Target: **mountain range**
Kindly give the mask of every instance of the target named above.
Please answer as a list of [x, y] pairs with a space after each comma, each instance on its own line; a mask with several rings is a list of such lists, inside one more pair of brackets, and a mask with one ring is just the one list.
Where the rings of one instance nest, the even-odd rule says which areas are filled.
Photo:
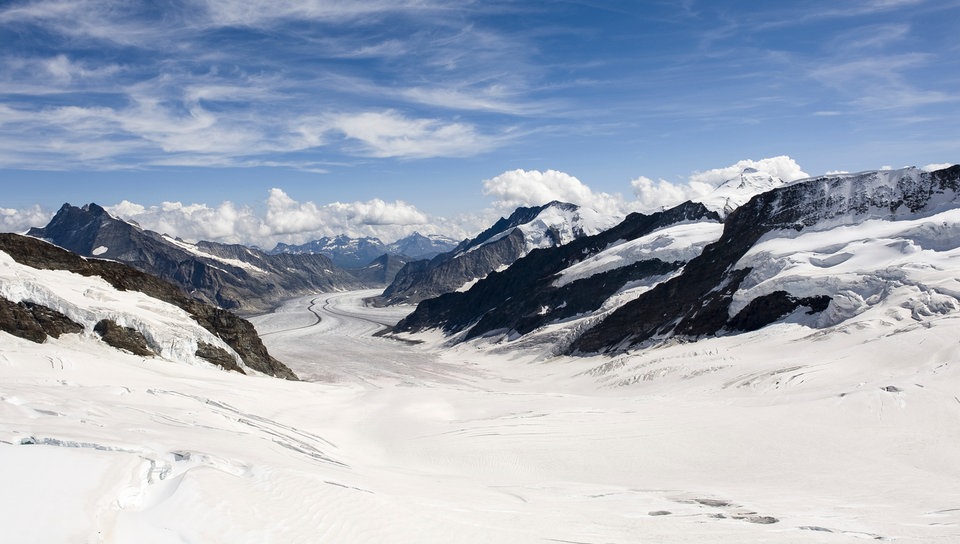
[[[242, 312], [262, 312], [286, 298], [322, 291], [354, 289], [393, 280], [373, 302], [379, 305], [418, 304], [394, 329], [397, 334], [439, 329], [454, 343], [481, 337], [550, 345], [553, 353], [614, 352], [652, 344], [755, 330], [784, 319], [833, 327], [906, 285], [924, 294], [902, 304], [918, 314], [954, 307], [957, 291], [936, 274], [915, 271], [941, 269], [936, 252], [954, 248], [959, 165], [931, 172], [911, 168], [822, 176], [789, 183], [754, 169], [745, 170], [699, 200], [653, 213], [633, 213], [620, 221], [562, 201], [518, 209], [481, 233], [432, 258], [409, 261], [386, 252], [350, 275], [317, 250], [335, 251], [357, 262], [387, 247], [377, 239], [330, 238], [299, 246], [280, 246], [269, 254], [244, 246], [207, 242], [189, 243], [113, 218], [95, 203], [80, 208], [64, 205], [47, 227], [28, 233], [85, 256], [116, 260], [174, 283], [197, 299]], [[415, 253], [442, 248], [450, 240], [414, 235], [389, 247]]]
[[[702, 203], [687, 203], [658, 213], [632, 214], [614, 228], [555, 247], [533, 250], [504, 270], [490, 274], [461, 292], [452, 291], [423, 302], [394, 329], [400, 333], [439, 328], [455, 343], [483, 336], [520, 345], [536, 342], [550, 346], [554, 353], [589, 353], [619, 351], [646, 345], [754, 330], [785, 319], [821, 327], [834, 326], [882, 301], [900, 296], [909, 316], [959, 309], [960, 291], [943, 254], [960, 246], [958, 189], [960, 165], [932, 172], [911, 168], [816, 177], [787, 184], [752, 170], [725, 183]], [[754, 194], [737, 202], [738, 188]]]
[[80, 255], [118, 261], [173, 283], [195, 298], [226, 309], [248, 314], [266, 312], [285, 299], [317, 292], [360, 288], [367, 285], [333, 264], [328, 257], [320, 254], [268, 254], [251, 247], [203, 241], [192, 243], [141, 228], [135, 224], [112, 217], [104, 208], [92, 203], [81, 207], [64, 204], [46, 227], [30, 229], [28, 235], [46, 240]]
[[358, 269], [366, 267], [384, 255], [401, 258], [405, 261], [428, 259], [457, 247], [458, 241], [448, 237], [437, 235], [425, 235], [415, 232], [390, 244], [386, 244], [377, 238], [371, 237], [353, 238], [343, 235], [332, 237], [324, 237], [301, 245], [290, 245], [280, 242], [268, 253], [273, 254], [321, 254], [327, 256], [336, 266], [347, 269]]
[[542, 206], [519, 208], [506, 218], [500, 218], [496, 223], [473, 238], [462, 242], [454, 248], [431, 259], [410, 262], [399, 271], [393, 281], [374, 302], [381, 305], [412, 304], [454, 291], [464, 290], [474, 283], [494, 272], [508, 267], [520, 258], [538, 248], [559, 246], [579, 238], [600, 232], [617, 222], [614, 218], [604, 217], [594, 210], [556, 201]]

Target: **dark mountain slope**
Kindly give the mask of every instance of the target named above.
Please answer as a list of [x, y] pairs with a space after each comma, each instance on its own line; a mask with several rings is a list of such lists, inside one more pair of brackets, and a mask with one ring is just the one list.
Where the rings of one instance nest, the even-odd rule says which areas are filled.
[[[705, 248], [701, 255], [688, 263], [682, 274], [661, 284], [620, 308], [580, 337], [571, 345], [570, 352], [598, 352], [624, 348], [653, 339], [677, 336], [693, 338], [717, 333], [724, 329], [756, 329], [801, 306], [822, 309], [825, 305], [824, 295], [805, 299], [792, 298], [782, 293], [774, 293], [750, 305], [731, 319], [728, 312], [731, 298], [751, 269], [734, 269], [734, 265], [765, 234], [778, 229], [802, 230], [810, 227], [827, 228], [833, 224], [850, 224], [872, 219], [891, 219], [921, 216], [954, 206], [960, 184], [960, 166], [955, 166], [931, 173], [910, 169], [892, 172], [870, 172], [854, 175], [826, 176], [772, 190], [754, 197], [728, 216], [721, 239]], [[746, 315], [769, 310], [769, 315]]]
[[394, 280], [374, 302], [380, 304], [415, 303], [455, 291], [469, 282], [486, 276], [496, 270], [508, 266], [537, 247], [557, 246], [572, 239], [577, 239], [598, 230], [583, 218], [583, 210], [570, 203], [552, 202], [543, 206], [518, 208], [507, 218], [500, 218], [495, 224], [472, 239], [463, 242], [450, 252], [439, 255], [428, 261], [417, 261], [410, 263], [398, 272]]
[[617, 226], [598, 234], [578, 239], [561, 246], [534, 250], [502, 272], [494, 272], [465, 292], [454, 292], [421, 302], [416, 310], [396, 326], [397, 331], [410, 332], [437, 326], [449, 334], [470, 328], [464, 338], [480, 336], [494, 330], [507, 329], [523, 334], [545, 324], [599, 308], [603, 302], [630, 281], [669, 273], [682, 266], [682, 262], [667, 263], [656, 259], [642, 261], [557, 287], [553, 281], [557, 273], [603, 250], [615, 242], [636, 239], [660, 228], [685, 221], [719, 221], [717, 214], [709, 211], [700, 204], [686, 203], [673, 209], [648, 215], [636, 213], [630, 215]]

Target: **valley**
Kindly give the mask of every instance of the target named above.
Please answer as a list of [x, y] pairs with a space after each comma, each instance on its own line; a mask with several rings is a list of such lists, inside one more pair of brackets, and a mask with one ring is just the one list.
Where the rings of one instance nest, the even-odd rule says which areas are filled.
[[[960, 533], [960, 465], [951, 452], [960, 444], [960, 402], [953, 398], [960, 375], [957, 317], [944, 315], [923, 325], [893, 324], [869, 312], [843, 333], [825, 336], [799, 325], [783, 324], [764, 331], [670, 346], [622, 357], [544, 358], [536, 349], [502, 351], [494, 341], [447, 347], [427, 334], [415, 345], [373, 335], [407, 310], [364, 307], [367, 290], [294, 299], [273, 313], [252, 319], [270, 350], [309, 382], [287, 382], [133, 357], [75, 337], [52, 340], [42, 346], [13, 337], [0, 360], [6, 380], [1, 386], [3, 481], [21, 493], [3, 495], [4, 527], [20, 541], [145, 542], [219, 541], [244, 542], [668, 542], [858, 542], [864, 539], [916, 542], [949, 541]], [[51, 495], [58, 496], [57, 524], [38, 523]], [[872, 363], [880, 353], [890, 362], [880, 370]], [[793, 345], [787, 353], [772, 346]]]
[[[272, 311], [242, 319], [121, 263], [77, 256], [36, 238], [4, 234], [0, 255], [1, 339], [0, 378], [0, 524], [19, 541], [108, 543], [263, 542], [758, 543], [955, 542], [960, 529], [960, 291], [956, 274], [958, 166], [930, 173], [907, 169], [816, 178], [762, 192], [735, 209], [724, 196], [722, 214], [692, 202], [648, 215], [632, 214], [610, 229], [591, 234], [576, 208], [560, 205], [524, 210], [451, 252], [402, 270], [398, 282], [413, 299], [439, 286], [446, 292], [418, 303], [385, 304], [380, 289], [312, 289], [269, 302]], [[245, 255], [267, 262], [256, 251], [199, 244], [222, 252], [200, 264], [217, 271]], [[101, 214], [99, 223], [146, 244], [157, 237]], [[105, 320], [146, 348], [134, 352], [97, 332]], [[63, 207], [78, 216], [96, 210]]]

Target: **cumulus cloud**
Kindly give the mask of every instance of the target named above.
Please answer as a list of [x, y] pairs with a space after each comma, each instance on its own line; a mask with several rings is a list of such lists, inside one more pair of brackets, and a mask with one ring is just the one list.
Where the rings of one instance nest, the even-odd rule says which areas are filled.
[[638, 208], [642, 211], [652, 211], [660, 208], [672, 206], [690, 200], [696, 200], [710, 193], [716, 187], [707, 183], [695, 181], [689, 181], [685, 183], [674, 183], [661, 179], [656, 181], [644, 176], [641, 176], [630, 182], [638, 202]]
[[52, 213], [44, 211], [37, 205], [24, 209], [0, 208], [0, 231], [20, 233], [24, 232], [31, 227], [41, 227], [47, 224], [52, 217]]
[[749, 159], [741, 160], [734, 164], [726, 167], [713, 169], [703, 172], [696, 172], [690, 176], [690, 182], [700, 182], [716, 187], [724, 182], [737, 176], [746, 168], [753, 168], [770, 174], [787, 182], [810, 177], [794, 160], [788, 156], [782, 155], [755, 161]]
[[676, 183], [661, 179], [656, 181], [642, 175], [631, 182], [637, 201], [634, 206], [638, 211], [649, 211], [665, 207], [671, 207], [687, 200], [697, 200], [707, 195], [722, 183], [739, 175], [744, 169], [751, 168], [768, 173], [787, 182], [809, 177], [794, 160], [788, 156], [783, 155], [759, 160], [743, 159], [729, 166], [703, 171], [693, 172], [685, 182]]
[[250, 206], [240, 206], [228, 201], [215, 206], [169, 202], [149, 207], [127, 201], [105, 208], [114, 216], [137, 222], [141, 227], [191, 241], [206, 240], [227, 243], [253, 244], [270, 249], [278, 242], [297, 244], [324, 237], [344, 234], [354, 237], [373, 236], [389, 242], [417, 231], [426, 234], [443, 234], [460, 238], [465, 232], [462, 222], [429, 217], [412, 205], [401, 201], [388, 202], [378, 199], [348, 203], [337, 202], [321, 205], [308, 201], [296, 201], [278, 187], [270, 190], [265, 203], [267, 211], [260, 213]]
[[951, 167], [955, 163], [931, 163], [933, 164], [928, 164], [922, 167], [922, 170], [930, 172], [947, 168]]
[[483, 182], [483, 191], [485, 195], [494, 198], [494, 207], [503, 210], [511, 210], [517, 207], [542, 205], [555, 200], [592, 208], [602, 213], [613, 215], [622, 215], [626, 204], [620, 195], [594, 191], [574, 176], [560, 171], [550, 170], [545, 171], [517, 169], [505, 172]]

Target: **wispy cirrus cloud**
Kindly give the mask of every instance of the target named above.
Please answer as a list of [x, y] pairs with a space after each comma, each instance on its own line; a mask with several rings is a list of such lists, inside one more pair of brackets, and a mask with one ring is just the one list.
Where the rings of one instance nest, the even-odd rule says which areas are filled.
[[[96, 1], [25, 0], [0, 8], [0, 31], [16, 27], [20, 36], [50, 35], [51, 48], [70, 42], [66, 52], [38, 56], [34, 46], [0, 52], [0, 77], [11, 83], [0, 88], [0, 144], [7, 148], [16, 142], [22, 153], [0, 153], [0, 167], [54, 169], [61, 165], [94, 169], [141, 168], [162, 165], [264, 165], [342, 162], [352, 157], [413, 159], [473, 155], [490, 151], [502, 145], [513, 124], [482, 124], [462, 114], [487, 113], [514, 115], [537, 110], [519, 75], [491, 83], [496, 74], [525, 65], [519, 40], [471, 21], [472, 4], [432, 0], [343, 2], [314, 0], [262, 3], [227, 0], [197, 0], [158, 5]], [[375, 70], [358, 71], [340, 59], [371, 63]], [[310, 153], [291, 161], [284, 155]], [[258, 45], [269, 39], [269, 49]]]
[[360, 153], [376, 157], [425, 158], [443, 156], [467, 156], [479, 154], [499, 145], [504, 139], [481, 134], [476, 127], [470, 124], [457, 122], [444, 122], [436, 119], [408, 118], [395, 111], [385, 111], [335, 115], [329, 118], [329, 126], [360, 145]]

